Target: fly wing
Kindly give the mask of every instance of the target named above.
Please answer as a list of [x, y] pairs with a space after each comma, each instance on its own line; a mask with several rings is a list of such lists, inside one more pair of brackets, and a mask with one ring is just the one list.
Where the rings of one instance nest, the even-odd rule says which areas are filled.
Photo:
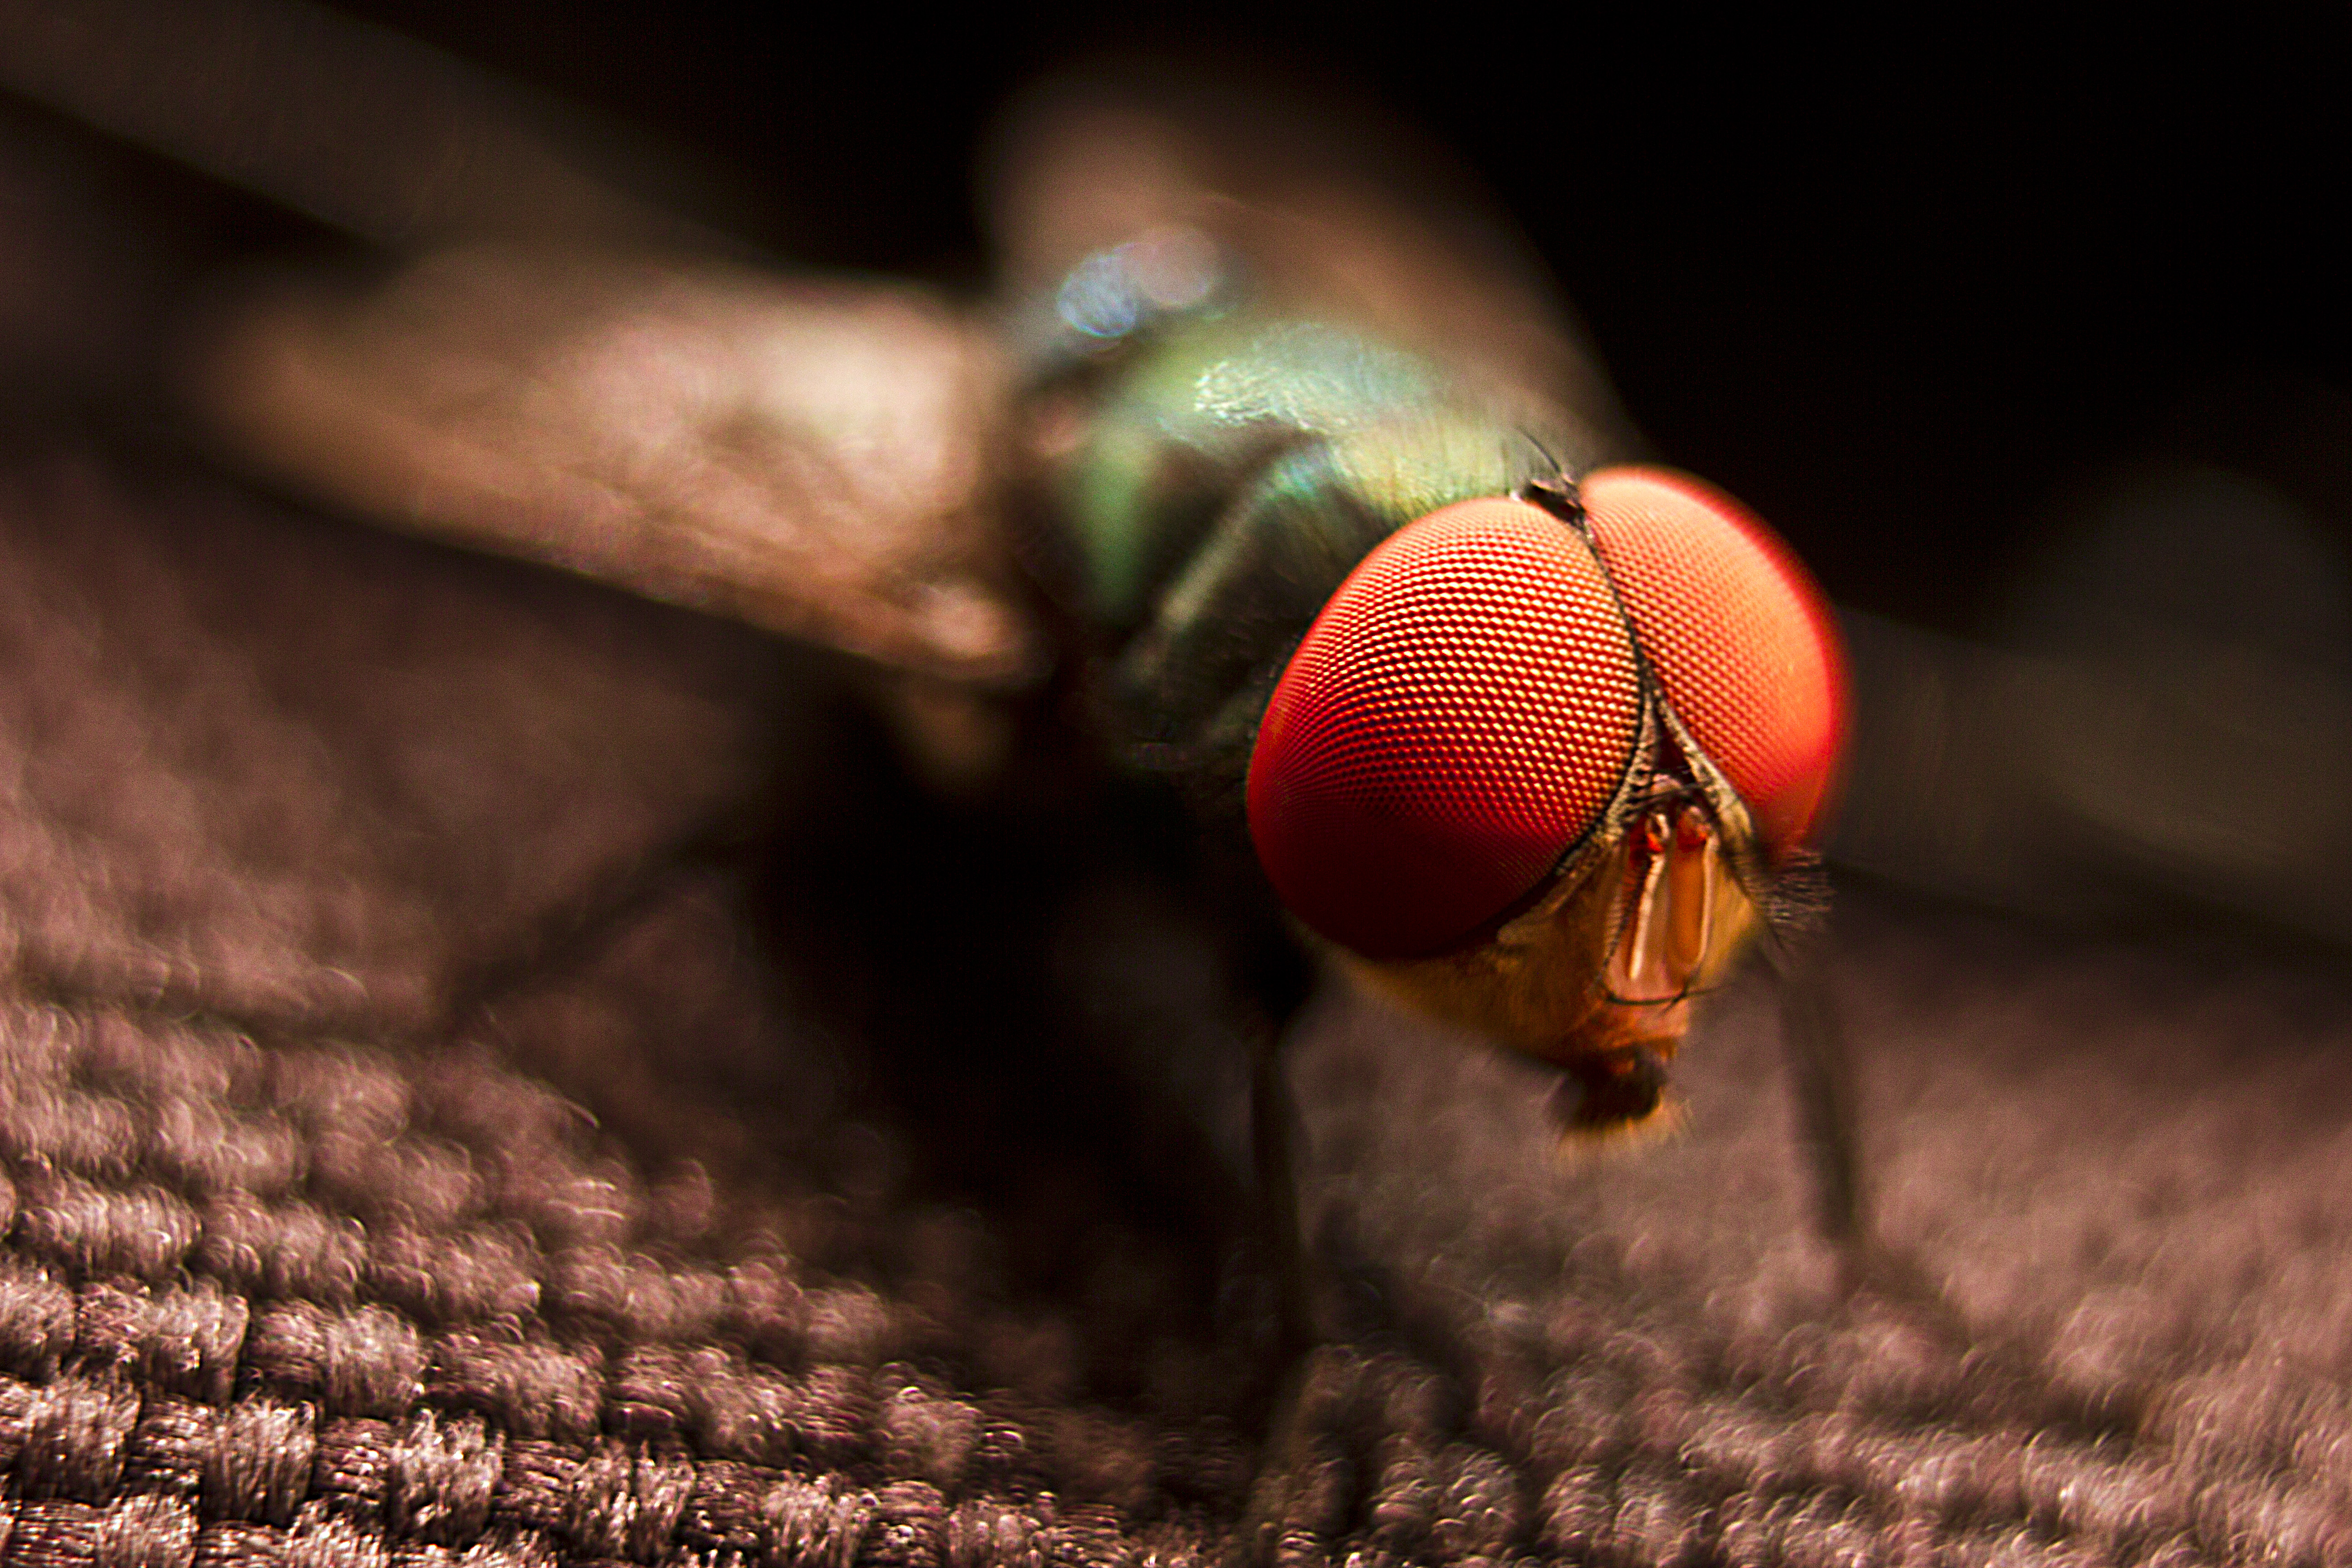
[[991, 339], [916, 288], [793, 279], [719, 261], [482, 244], [430, 253], [369, 290], [294, 280], [260, 289], [225, 313], [193, 361], [192, 389], [200, 414], [239, 456], [315, 499], [448, 541], [558, 565], [661, 599], [721, 613], [914, 673], [971, 682], [1013, 679], [1034, 657], [1013, 599], [995, 510], [1007, 383]]
[[980, 683], [1017, 678], [1032, 662], [994, 510], [1007, 392], [993, 344], [935, 299], [915, 289], [797, 280], [703, 257], [725, 247], [718, 237], [635, 198], [603, 174], [571, 117], [446, 57], [299, 0], [56, 0], [0, 10], [0, 81], [68, 113], [362, 237], [404, 258], [403, 269], [372, 289], [293, 280], [253, 290], [202, 337], [188, 376], [196, 414], [238, 457], [318, 500], [470, 546], [526, 557], [845, 649], [913, 676]]
[[1370, 106], [1324, 99], [1301, 83], [1255, 83], [1230, 71], [1180, 77], [1145, 67], [1108, 66], [1034, 89], [1010, 117], [997, 146], [989, 206], [1007, 282], [1019, 299], [1048, 290], [1086, 256], [1161, 229], [1200, 229], [1243, 261], [1252, 291], [1276, 308], [1352, 326], [1441, 363], [1506, 406], [1525, 406], [1536, 424], [1564, 410], [1595, 438], [1588, 460], [1637, 456], [1641, 445], [1584, 335], [1528, 245], [1478, 196], [1475, 179]]

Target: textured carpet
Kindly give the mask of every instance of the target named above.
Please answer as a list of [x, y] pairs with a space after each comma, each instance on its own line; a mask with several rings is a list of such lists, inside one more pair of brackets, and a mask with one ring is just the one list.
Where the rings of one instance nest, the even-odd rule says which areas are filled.
[[2067, 946], [1865, 893], [1840, 910], [1837, 971], [1860, 1053], [1865, 1161], [1887, 1231], [1943, 1288], [1958, 1325], [1841, 1287], [1834, 1257], [1812, 1237], [1769, 997], [1752, 983], [1728, 995], [1687, 1051], [1682, 1135], [1574, 1166], [1549, 1152], [1540, 1075], [1329, 986], [1304, 1021], [1296, 1060], [1330, 1345], [1270, 1399], [1264, 1284], [1234, 1238], [1238, 1071], [1206, 919], [1051, 792], [1009, 811], [926, 805], [850, 718], [835, 672], [734, 630], [562, 579], [291, 512], [173, 461], [27, 436], [0, 470], [0, 1565], [555, 1560], [916, 1565], [1197, 1561], [1242, 1547], [1292, 1562], [2352, 1562], [2352, 989], [2328, 960], [2189, 943]]

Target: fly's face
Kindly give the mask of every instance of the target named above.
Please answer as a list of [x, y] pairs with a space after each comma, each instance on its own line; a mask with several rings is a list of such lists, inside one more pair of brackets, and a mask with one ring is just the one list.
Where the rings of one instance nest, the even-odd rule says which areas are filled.
[[1563, 1110], [1570, 1126], [1603, 1130], [1642, 1121], [1662, 1104], [1663, 1066], [1689, 1026], [1692, 998], [1715, 983], [1760, 922], [1775, 882], [1798, 859], [1829, 786], [1842, 728], [1842, 678], [1834, 636], [1817, 589], [1779, 540], [1730, 500], [1677, 474], [1618, 468], [1591, 474], [1580, 489], [1460, 503], [1412, 523], [1367, 558], [1317, 618], [1276, 685], [1252, 760], [1248, 800], [1252, 834], [1267, 876], [1295, 914], [1384, 988], [1571, 1073], [1580, 1091]]

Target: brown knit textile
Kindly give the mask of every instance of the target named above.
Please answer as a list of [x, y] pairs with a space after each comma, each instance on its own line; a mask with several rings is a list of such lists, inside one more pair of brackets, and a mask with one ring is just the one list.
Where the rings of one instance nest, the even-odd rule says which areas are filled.
[[[560, 578], [298, 514], [121, 444], [20, 438], [0, 472], [0, 1568], [635, 1562], [930, 1568], [1195, 1561], [1242, 1546], [1286, 1563], [2352, 1563], [2352, 988], [2323, 961], [2175, 946], [2048, 949], [1994, 927], [1864, 898], [1841, 914], [1841, 974], [1861, 1049], [1866, 1154], [1888, 1231], [1943, 1283], [1961, 1325], [1839, 1289], [1834, 1257], [1811, 1237], [1768, 996], [1750, 984], [1726, 999], [1687, 1051], [1683, 1136], [1575, 1166], [1551, 1156], [1540, 1073], [1330, 988], [1301, 1028], [1309, 1205], [1342, 1338], [1312, 1357], [1267, 1436], [1260, 1308], [1208, 1217], [1163, 1201], [1184, 1116], [1230, 1159], [1231, 1033], [1198, 921], [1118, 867], [1069, 878], [1021, 858], [1092, 853], [1070, 824], [995, 850], [953, 813], [894, 836], [850, 746], [816, 717], [837, 678], [740, 632]], [[1114, 1139], [1077, 1042], [1183, 1064]], [[903, 901], [907, 952], [873, 951]]]
[[[2352, 1552], [2345, 1157], [2352, 1086], [2346, 986], [2286, 966], [2112, 949], [2054, 954], [1950, 921], [1850, 908], [1844, 978], [1865, 1047], [1869, 1152], [1890, 1229], [1937, 1271], [1987, 1350], [1971, 1356], [1904, 1313], [1838, 1296], [1831, 1257], [1809, 1235], [1766, 997], [1737, 994], [1690, 1050], [1684, 1137], [1574, 1169], [1549, 1156], [1538, 1074], [1336, 993], [1309, 1016], [1298, 1061], [1326, 1250], [1388, 1294], [1366, 1340], [1317, 1355], [1286, 1440], [1261, 1452], [1239, 1360], [1197, 1310], [1204, 1286], [1148, 1207], [1066, 1194], [963, 1203], [928, 1190], [882, 1055], [804, 1016], [755, 936], [738, 868], [675, 860], [724, 802], [750, 799], [781, 721], [779, 667], [749, 637], [559, 579], [278, 511], [203, 479], [142, 473], [89, 451], [19, 457], [0, 486], [1, 909], [10, 967], [0, 1022], [0, 1137], [13, 1213], [0, 1279], [0, 1452], [9, 1477], [0, 1563], [608, 1559], [978, 1564], [1211, 1554], [1247, 1520], [1283, 1558], [1444, 1561], [1523, 1554], [1629, 1562], [2031, 1559], [2335, 1562]], [[1155, 973], [1184, 941], [1115, 907], [1089, 917], [1097, 950]], [[1042, 1226], [1059, 1261], [1024, 1263]]]

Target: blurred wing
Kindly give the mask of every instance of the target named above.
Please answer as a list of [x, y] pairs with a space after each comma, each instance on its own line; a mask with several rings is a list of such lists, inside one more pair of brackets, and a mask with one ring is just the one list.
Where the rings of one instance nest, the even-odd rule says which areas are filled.
[[49, 0], [0, 9], [0, 82], [115, 133], [419, 258], [372, 292], [291, 283], [252, 293], [202, 341], [190, 376], [197, 414], [236, 455], [315, 498], [457, 542], [554, 563], [635, 590], [837, 647], [915, 675], [991, 682], [1022, 675], [1033, 661], [999, 548], [995, 460], [1007, 403], [999, 356], [984, 337], [918, 289], [793, 281], [711, 260], [655, 259], [646, 247], [709, 253], [717, 237], [633, 197], [602, 174], [572, 117], [446, 56], [300, 0]]
[[1640, 444], [1592, 351], [1530, 247], [1478, 197], [1472, 176], [1370, 105], [1325, 100], [1301, 83], [1255, 83], [1228, 70], [1185, 79], [1147, 68], [1107, 68], [1034, 90], [1009, 118], [996, 151], [988, 202], [1006, 281], [1017, 299], [1046, 293], [1084, 257], [1168, 226], [1202, 229], [1244, 260], [1250, 288], [1278, 309], [1343, 323], [1428, 356], [1508, 406], [1572, 414], [1612, 458], [1640, 455]]
[[995, 508], [1007, 392], [1000, 357], [988, 338], [919, 289], [791, 279], [723, 263], [535, 247], [476, 246], [431, 253], [367, 292], [293, 281], [257, 290], [226, 314], [194, 357], [192, 384], [199, 414], [239, 456], [314, 498], [451, 542], [551, 563], [670, 602], [720, 613], [919, 674], [987, 682], [1020, 677], [1035, 657], [1012, 595]]

